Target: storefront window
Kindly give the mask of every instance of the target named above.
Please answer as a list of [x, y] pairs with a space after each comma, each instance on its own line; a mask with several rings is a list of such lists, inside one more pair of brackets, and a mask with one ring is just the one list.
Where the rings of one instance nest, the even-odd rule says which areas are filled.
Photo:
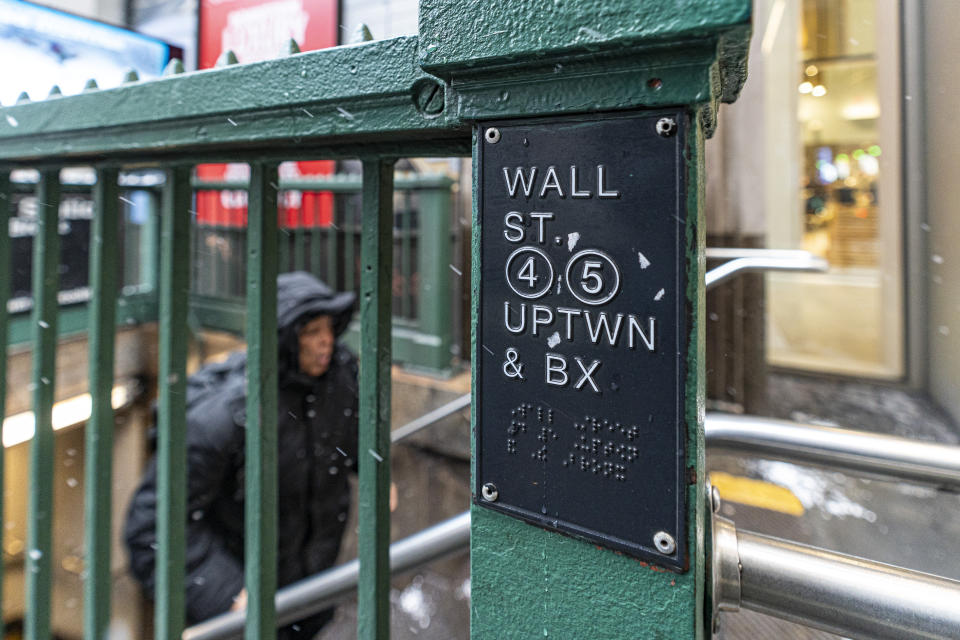
[[898, 111], [896, 97], [897, 60], [894, 54], [888, 62], [878, 43], [887, 42], [882, 48], [896, 50], [896, 33], [884, 33], [885, 13], [895, 4], [870, 0], [805, 0], [781, 5], [798, 4], [795, 68], [792, 91], [796, 91], [797, 204], [784, 203], [785, 212], [795, 211], [798, 224], [772, 225], [768, 246], [803, 248], [829, 260], [831, 270], [826, 274], [771, 274], [768, 278], [768, 315], [767, 350], [769, 363], [783, 367], [894, 379], [903, 373], [901, 270], [902, 258], [902, 218], [899, 200], [899, 177], [895, 160]]

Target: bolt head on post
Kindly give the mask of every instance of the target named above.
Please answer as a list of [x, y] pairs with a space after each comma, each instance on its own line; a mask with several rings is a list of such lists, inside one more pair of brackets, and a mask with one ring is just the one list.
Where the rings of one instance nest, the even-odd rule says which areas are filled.
[[658, 120], [655, 126], [656, 126], [656, 133], [662, 137], [671, 137], [677, 132], [678, 126], [675, 119], [671, 117], [663, 117]]

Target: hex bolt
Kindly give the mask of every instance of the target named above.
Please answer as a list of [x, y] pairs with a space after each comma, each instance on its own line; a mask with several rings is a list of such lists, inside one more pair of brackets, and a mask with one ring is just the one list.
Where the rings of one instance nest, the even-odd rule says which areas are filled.
[[481, 493], [483, 499], [489, 502], [494, 502], [498, 499], [499, 495], [497, 487], [492, 483], [486, 483], [482, 486]]
[[656, 547], [663, 555], [673, 555], [676, 550], [676, 543], [673, 537], [665, 531], [659, 531], [654, 535], [653, 540]]
[[675, 119], [671, 117], [663, 117], [658, 120], [656, 124], [656, 133], [662, 137], [670, 137], [676, 133], [678, 129], [677, 123]]
[[492, 127], [486, 130], [485, 134], [485, 138], [488, 143], [495, 144], [499, 142], [501, 138], [501, 134], [498, 128]]

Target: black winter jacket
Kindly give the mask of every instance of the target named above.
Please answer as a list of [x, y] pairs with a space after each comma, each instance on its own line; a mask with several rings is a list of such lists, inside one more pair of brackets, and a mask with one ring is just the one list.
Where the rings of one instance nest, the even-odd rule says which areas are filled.
[[[357, 360], [349, 351], [338, 343], [327, 372], [316, 379], [298, 370], [298, 329], [317, 315], [333, 315], [336, 335], [340, 336], [349, 322], [355, 299], [354, 293], [335, 293], [308, 273], [282, 274], [278, 280], [278, 540], [277, 583], [281, 587], [330, 567], [337, 556], [350, 505], [348, 474], [357, 459]], [[188, 498], [186, 598], [189, 625], [227, 611], [244, 585], [243, 562], [244, 529], [245, 353], [240, 352], [220, 363], [207, 366], [189, 379], [187, 397]], [[152, 597], [155, 581], [156, 517], [156, 459], [149, 466], [128, 510], [125, 532], [132, 572]], [[280, 631], [280, 638], [311, 638], [332, 615], [331, 610]]]

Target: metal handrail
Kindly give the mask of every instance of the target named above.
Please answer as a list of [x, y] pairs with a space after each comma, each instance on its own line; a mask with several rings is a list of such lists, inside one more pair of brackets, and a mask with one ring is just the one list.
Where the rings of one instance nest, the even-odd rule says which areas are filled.
[[851, 638], [866, 640], [946, 640], [960, 638], [960, 582], [946, 578], [830, 551], [747, 531], [737, 531], [733, 522], [713, 514], [713, 576], [714, 626], [718, 623], [717, 611], [752, 610]]
[[[275, 599], [277, 626], [290, 624], [328, 608], [352, 594], [357, 587], [359, 570], [359, 560], [355, 559], [278, 590]], [[390, 566], [392, 574], [401, 573], [468, 549], [470, 537], [470, 513], [467, 511], [390, 545]], [[182, 640], [223, 640], [243, 637], [246, 611], [235, 611], [225, 613], [188, 628], [182, 633]]]
[[723, 449], [752, 453], [787, 461], [811, 464], [849, 471], [960, 489], [960, 447], [862, 431], [800, 423], [763, 417], [734, 415], [710, 412], [705, 418], [705, 434], [708, 451]]
[[467, 393], [444, 405], [419, 417], [408, 423], [396, 429], [391, 432], [391, 442], [396, 443], [425, 428], [430, 426], [451, 415], [469, 406], [471, 402], [471, 394]]
[[728, 259], [729, 261], [707, 272], [705, 286], [709, 290], [735, 275], [746, 272], [768, 271], [825, 272], [829, 266], [826, 260], [809, 252], [800, 250], [756, 249], [722, 248], [708, 248], [705, 255], [709, 259]]

